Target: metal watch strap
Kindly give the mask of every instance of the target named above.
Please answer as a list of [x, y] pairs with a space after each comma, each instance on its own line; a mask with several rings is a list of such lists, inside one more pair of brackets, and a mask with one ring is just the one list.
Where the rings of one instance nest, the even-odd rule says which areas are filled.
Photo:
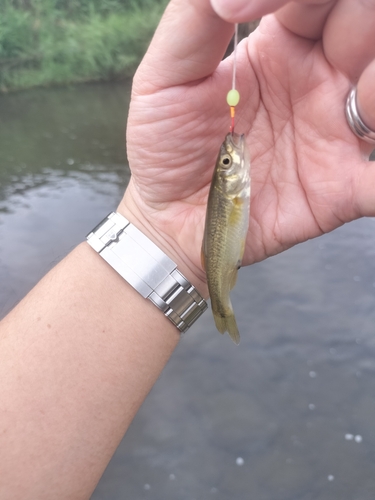
[[112, 212], [87, 235], [87, 243], [135, 289], [144, 297], [152, 301], [172, 322], [181, 332], [185, 332], [201, 315], [207, 308], [207, 304], [195, 288], [177, 269], [177, 265], [147, 237], [124, 217], [118, 213]]

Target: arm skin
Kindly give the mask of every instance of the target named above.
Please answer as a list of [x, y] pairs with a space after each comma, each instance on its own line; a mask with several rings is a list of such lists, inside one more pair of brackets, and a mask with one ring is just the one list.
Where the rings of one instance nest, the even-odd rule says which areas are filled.
[[0, 333], [0, 399], [1, 403], [0, 422], [1, 455], [0, 462], [0, 498], [4, 500], [83, 499], [89, 497], [134, 416], [178, 343], [179, 333], [169, 320], [151, 303], [139, 295], [99, 256], [84, 242], [50, 272], [2, 322]]
[[[284, 0], [211, 0], [215, 11], [208, 0], [172, 0], [134, 80], [127, 135], [132, 177], [119, 211], [161, 247], [178, 265], [187, 278], [206, 296], [205, 276], [199, 259], [208, 189], [218, 147], [228, 128], [228, 110], [217, 103], [224, 101], [231, 79], [231, 60], [220, 61], [234, 29], [230, 22], [247, 20], [280, 9], [263, 20], [257, 32], [239, 46], [237, 74], [241, 97], [238, 130], [245, 133], [252, 152], [252, 213], [244, 261], [247, 265], [362, 216], [374, 216], [375, 169], [368, 162], [369, 147], [353, 136], [345, 121], [344, 102], [352, 82], [358, 81], [358, 105], [368, 126], [375, 128], [375, 101], [373, 92], [375, 47], [371, 3], [354, 0], [313, 0], [288, 3]], [[142, 298], [84, 242], [50, 272], [0, 324], [0, 500], [88, 499], [131, 421], [179, 341], [177, 330], [152, 304]], [[346, 32], [350, 21], [351, 36]]]

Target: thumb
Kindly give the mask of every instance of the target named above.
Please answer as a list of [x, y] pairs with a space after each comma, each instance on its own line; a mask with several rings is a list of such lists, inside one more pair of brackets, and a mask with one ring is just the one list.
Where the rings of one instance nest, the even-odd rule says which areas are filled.
[[182, 85], [202, 79], [212, 74], [219, 64], [233, 34], [233, 25], [220, 18], [212, 9], [209, 0], [171, 0], [167, 7], [146, 54], [136, 74], [137, 90], [142, 93], [149, 93], [177, 85]]

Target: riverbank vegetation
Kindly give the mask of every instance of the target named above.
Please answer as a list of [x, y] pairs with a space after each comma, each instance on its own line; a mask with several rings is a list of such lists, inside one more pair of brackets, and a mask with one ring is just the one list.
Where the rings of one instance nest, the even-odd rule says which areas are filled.
[[166, 0], [0, 0], [0, 91], [6, 91], [45, 85], [74, 83], [87, 81], [120, 79], [131, 75], [145, 51], [166, 4]]

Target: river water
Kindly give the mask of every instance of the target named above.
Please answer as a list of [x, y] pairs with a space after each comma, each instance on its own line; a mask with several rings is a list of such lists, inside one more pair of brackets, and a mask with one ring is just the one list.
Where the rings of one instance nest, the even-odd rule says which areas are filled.
[[[211, 316], [208, 312], [183, 338], [176, 352], [135, 419], [92, 496], [93, 500], [354, 500], [375, 500], [375, 221], [363, 219], [344, 226], [333, 233], [298, 246], [280, 255], [241, 271], [233, 297], [242, 339], [239, 348], [216, 332]], [[123, 135], [129, 96], [129, 85], [84, 86], [67, 89], [39, 90], [0, 96], [0, 313], [1, 317], [107, 213], [116, 207], [129, 178]]]

